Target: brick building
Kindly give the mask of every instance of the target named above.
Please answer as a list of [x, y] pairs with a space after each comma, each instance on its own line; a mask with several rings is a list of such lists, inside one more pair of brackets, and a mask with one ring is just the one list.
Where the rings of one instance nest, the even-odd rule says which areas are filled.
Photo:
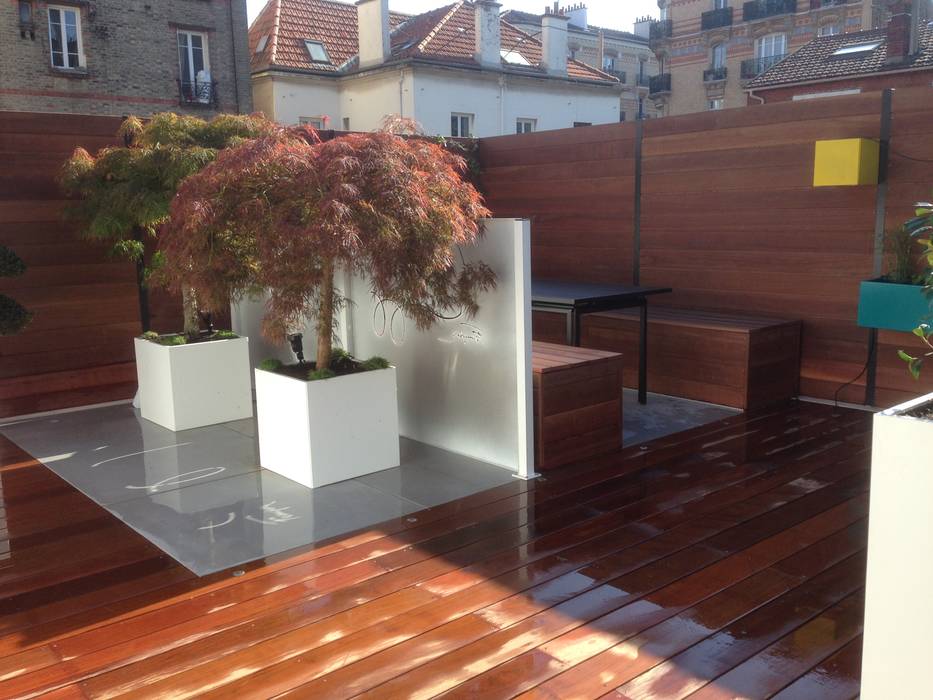
[[249, 113], [251, 108], [246, 0], [59, 0], [53, 3], [37, 0], [5, 0], [0, 6], [0, 110], [145, 116], [162, 111], [188, 112], [208, 116], [218, 111]]
[[889, 0], [689, 0], [657, 0], [663, 18], [651, 27], [651, 44], [661, 64], [660, 75], [652, 81], [649, 94], [663, 113], [669, 115], [744, 106], [747, 100], [745, 89], [751, 80], [818, 36], [829, 36], [866, 30], [885, 25]]
[[[905, 6], [896, 9], [885, 28], [815, 39], [792, 55], [756, 78], [748, 84], [749, 103], [806, 100], [875, 91], [886, 88], [933, 87], [933, 25], [920, 3], [915, 1], [913, 10]], [[929, 97], [933, 104], [933, 89]]]

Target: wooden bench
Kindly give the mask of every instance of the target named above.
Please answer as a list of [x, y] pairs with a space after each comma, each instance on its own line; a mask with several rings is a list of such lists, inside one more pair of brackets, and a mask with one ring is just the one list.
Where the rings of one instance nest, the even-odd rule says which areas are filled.
[[584, 458], [606, 453], [620, 448], [622, 440], [622, 356], [613, 352], [533, 341], [532, 353], [535, 435], [535, 465], [537, 469], [547, 470]]
[[[650, 391], [749, 410], [759, 408], [792, 397], [798, 393], [801, 322], [739, 314], [730, 314], [656, 306], [651, 307], [648, 318], [648, 386]], [[583, 317], [580, 345], [623, 353], [626, 386], [632, 386], [637, 371], [638, 313], [625, 310], [595, 313]]]

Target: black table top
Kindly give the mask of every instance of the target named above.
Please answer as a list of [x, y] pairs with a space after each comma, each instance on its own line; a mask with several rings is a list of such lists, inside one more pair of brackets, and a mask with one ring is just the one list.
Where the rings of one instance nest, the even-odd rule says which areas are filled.
[[605, 302], [634, 300], [645, 296], [672, 292], [672, 288], [638, 286], [632, 285], [583, 283], [533, 279], [531, 283], [532, 303], [539, 303], [560, 305], [577, 306], [589, 303], [601, 303]]

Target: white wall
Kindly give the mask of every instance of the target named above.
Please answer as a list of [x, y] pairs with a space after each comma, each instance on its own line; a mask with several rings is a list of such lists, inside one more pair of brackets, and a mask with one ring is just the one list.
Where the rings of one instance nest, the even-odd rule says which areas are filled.
[[[300, 117], [329, 116], [328, 128], [341, 130], [346, 116], [351, 130], [368, 131], [378, 129], [387, 115], [399, 115], [417, 120], [429, 134], [450, 135], [450, 117], [453, 112], [474, 114], [474, 136], [483, 137], [515, 133], [517, 118], [537, 119], [537, 130], [559, 129], [573, 126], [574, 122], [613, 123], [619, 120], [620, 88], [594, 87], [562, 80], [524, 77], [492, 71], [475, 71], [418, 65], [380, 70], [339, 78], [276, 74], [254, 79], [254, 99], [256, 107], [282, 124], [297, 124]], [[270, 79], [274, 86], [270, 91], [264, 84]]]
[[568, 81], [530, 78], [495, 72], [480, 72], [436, 69], [419, 65], [415, 70], [415, 110], [417, 119], [428, 133], [450, 135], [450, 116], [452, 112], [475, 114], [473, 137], [484, 137], [515, 133], [516, 118], [537, 119], [537, 131], [572, 127], [575, 122], [589, 122], [593, 124], [615, 123], [619, 120], [619, 91], [603, 87], [596, 88]]

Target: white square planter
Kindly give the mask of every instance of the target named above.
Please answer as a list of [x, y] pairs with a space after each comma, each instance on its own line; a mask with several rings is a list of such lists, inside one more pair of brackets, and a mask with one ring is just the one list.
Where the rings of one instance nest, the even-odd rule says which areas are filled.
[[933, 393], [921, 398], [874, 415], [869, 521], [868, 553], [861, 695], [866, 700], [880, 700], [930, 697], [930, 684], [922, 671], [933, 655], [933, 491], [933, 462], [930, 451], [933, 446], [933, 421], [903, 415], [908, 411], [933, 401]]
[[364, 372], [309, 382], [258, 369], [255, 374], [260, 462], [263, 467], [308, 487], [318, 487], [397, 466], [400, 462], [396, 370], [391, 368]]
[[135, 338], [135, 347], [141, 417], [175, 431], [182, 430], [251, 417], [253, 413], [248, 344], [248, 338], [241, 338], [211, 341], [175, 346], [166, 346], [139, 338]]

